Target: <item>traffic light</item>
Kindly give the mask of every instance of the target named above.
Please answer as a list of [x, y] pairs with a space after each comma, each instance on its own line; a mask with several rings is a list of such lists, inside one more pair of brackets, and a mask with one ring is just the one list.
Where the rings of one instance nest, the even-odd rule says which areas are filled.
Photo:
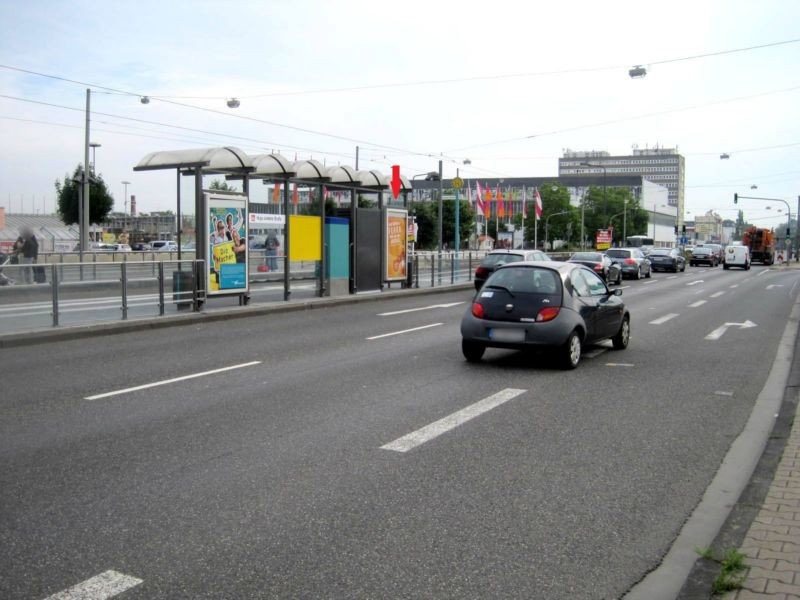
[[682, 226], [682, 234], [685, 235], [686, 233], [686, 226], [684, 223]]
[[738, 204], [738, 193], [734, 193], [734, 204]]
[[678, 227], [676, 224], [674, 227], [674, 232], [677, 236], [678, 232]]

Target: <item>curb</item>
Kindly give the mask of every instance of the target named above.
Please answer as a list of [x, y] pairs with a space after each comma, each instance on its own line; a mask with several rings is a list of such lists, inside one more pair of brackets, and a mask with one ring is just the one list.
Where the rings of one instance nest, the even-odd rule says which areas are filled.
[[387, 300], [403, 296], [411, 297], [438, 294], [475, 288], [472, 281], [439, 287], [389, 290], [373, 294], [318, 298], [228, 308], [205, 312], [194, 313], [85, 325], [66, 326], [50, 329], [39, 329], [0, 335], [0, 349], [11, 348], [60, 341], [73, 340], [147, 330], [154, 330], [232, 319], [284, 313]]

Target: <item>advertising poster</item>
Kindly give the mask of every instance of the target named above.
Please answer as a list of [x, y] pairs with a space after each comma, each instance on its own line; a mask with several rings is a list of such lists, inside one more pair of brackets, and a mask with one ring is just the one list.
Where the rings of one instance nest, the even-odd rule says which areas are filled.
[[612, 235], [612, 230], [596, 230], [596, 250], [606, 250], [611, 247]]
[[247, 274], [248, 254], [247, 241], [248, 237], [247, 208], [246, 198], [233, 196], [215, 196], [207, 193], [209, 248], [209, 264], [207, 289], [209, 294], [238, 293], [248, 291], [248, 279]]
[[387, 209], [385, 220], [385, 266], [384, 281], [390, 281], [405, 280], [407, 276], [407, 210]]

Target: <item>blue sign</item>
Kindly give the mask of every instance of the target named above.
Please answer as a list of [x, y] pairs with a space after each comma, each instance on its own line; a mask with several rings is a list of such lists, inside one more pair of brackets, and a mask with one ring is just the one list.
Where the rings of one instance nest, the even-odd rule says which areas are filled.
[[220, 289], [227, 289], [246, 288], [247, 279], [246, 278], [246, 265], [243, 263], [235, 263], [231, 264], [220, 264], [220, 280], [219, 284]]

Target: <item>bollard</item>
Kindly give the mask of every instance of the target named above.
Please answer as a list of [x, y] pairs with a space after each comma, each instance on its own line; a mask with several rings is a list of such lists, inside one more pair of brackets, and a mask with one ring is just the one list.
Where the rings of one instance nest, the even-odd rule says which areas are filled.
[[436, 263], [435, 256], [432, 252], [431, 255], [431, 287], [435, 287], [435, 269]]

